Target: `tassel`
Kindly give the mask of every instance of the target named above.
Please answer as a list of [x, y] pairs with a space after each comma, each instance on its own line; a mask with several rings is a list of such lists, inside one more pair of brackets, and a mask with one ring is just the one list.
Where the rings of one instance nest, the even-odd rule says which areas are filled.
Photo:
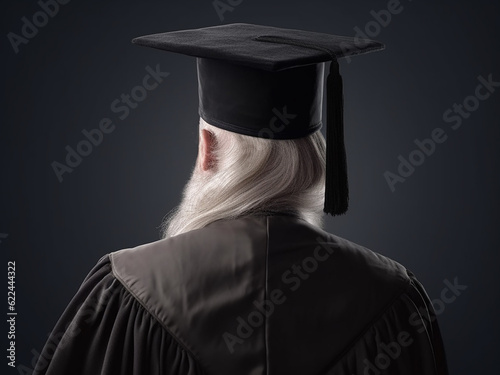
[[334, 215], [342, 215], [347, 211], [349, 198], [346, 154], [344, 140], [343, 117], [343, 84], [338, 62], [334, 59], [330, 65], [330, 70], [327, 80], [327, 118], [326, 141], [326, 171], [324, 213]]

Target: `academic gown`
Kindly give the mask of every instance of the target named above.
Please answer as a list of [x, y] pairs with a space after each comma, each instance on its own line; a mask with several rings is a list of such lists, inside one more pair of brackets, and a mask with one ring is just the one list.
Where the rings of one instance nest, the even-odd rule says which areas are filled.
[[110, 253], [102, 257], [90, 272], [58, 321], [39, 358], [34, 375], [160, 374], [301, 375], [405, 374], [428, 375], [448, 373], [442, 339], [434, 311], [428, 296], [416, 277], [401, 264], [361, 246], [322, 230], [295, 216], [280, 214], [215, 221], [205, 227], [151, 243]]

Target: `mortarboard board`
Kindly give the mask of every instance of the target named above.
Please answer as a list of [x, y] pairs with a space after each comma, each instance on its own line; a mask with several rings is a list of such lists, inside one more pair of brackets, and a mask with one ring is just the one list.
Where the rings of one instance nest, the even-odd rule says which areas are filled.
[[282, 139], [292, 139], [307, 136], [321, 128], [324, 69], [325, 62], [331, 61], [327, 84], [326, 177], [324, 212], [336, 215], [346, 213], [348, 206], [348, 191], [347, 168], [343, 129], [343, 85], [337, 59], [383, 49], [383, 44], [373, 41], [306, 31], [239, 23], [218, 26], [153, 34], [139, 37], [131, 41], [136, 44], [197, 57], [197, 68], [199, 88], [199, 115], [209, 124], [236, 133], [263, 138]]

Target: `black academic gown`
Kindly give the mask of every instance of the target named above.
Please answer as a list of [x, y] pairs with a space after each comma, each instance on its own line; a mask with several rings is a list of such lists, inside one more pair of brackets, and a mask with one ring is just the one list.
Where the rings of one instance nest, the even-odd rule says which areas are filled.
[[58, 322], [41, 355], [34, 374], [63, 375], [132, 374], [136, 375], [157, 374], [302, 375], [405, 374], [420, 375], [447, 374], [447, 366], [440, 331], [428, 296], [413, 274], [398, 263], [363, 247], [321, 230], [296, 217], [285, 214], [215, 221], [204, 228], [134, 248], [113, 252], [102, 257], [88, 275]]

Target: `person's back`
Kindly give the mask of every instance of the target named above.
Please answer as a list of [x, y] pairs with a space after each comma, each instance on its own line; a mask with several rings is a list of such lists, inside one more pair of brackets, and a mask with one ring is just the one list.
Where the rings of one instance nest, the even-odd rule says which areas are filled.
[[[163, 224], [163, 240], [105, 255], [92, 270], [59, 321], [38, 362], [35, 374], [62, 375], [160, 374], [267, 375], [374, 374], [447, 375], [447, 367], [441, 336], [429, 298], [415, 277], [400, 264], [323, 230], [323, 214], [342, 215], [347, 211], [349, 198], [342, 121], [342, 83], [336, 58], [383, 49], [379, 42], [367, 41], [361, 47], [351, 38], [247, 24], [237, 24], [145, 36], [133, 40], [139, 44], [197, 56], [200, 112], [198, 159], [179, 206], [168, 214]], [[328, 124], [326, 141], [320, 131], [324, 62], [332, 60], [327, 81]]]
[[[61, 373], [70, 360], [74, 366], [73, 374], [162, 374], [166, 373], [199, 374], [440, 374], [446, 373], [446, 362], [440, 334], [428, 297], [413, 275], [398, 263], [353, 243], [328, 233], [296, 217], [287, 215], [268, 215], [216, 221], [202, 228], [131, 249], [114, 252], [102, 258], [80, 289], [85, 295], [73, 302], [75, 309], [80, 302], [74, 325], [83, 331], [52, 356], [48, 373]], [[64, 317], [59, 323], [60, 330], [69, 322]]]

